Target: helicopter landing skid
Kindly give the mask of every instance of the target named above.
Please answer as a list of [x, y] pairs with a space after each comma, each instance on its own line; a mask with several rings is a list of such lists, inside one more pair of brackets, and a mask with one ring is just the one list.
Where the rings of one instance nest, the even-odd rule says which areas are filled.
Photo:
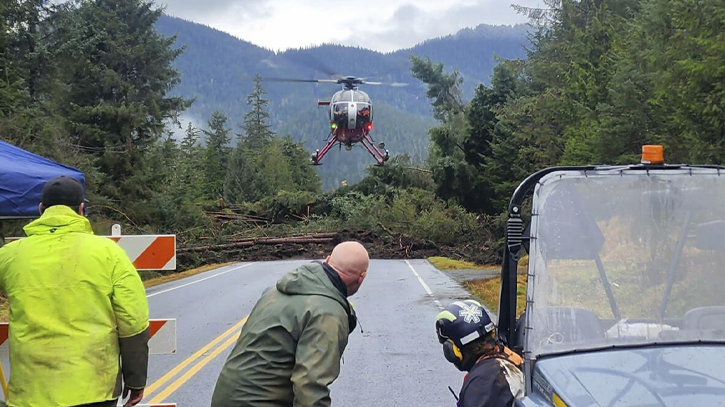
[[[376, 165], [381, 166], [387, 161], [389, 160], [389, 154], [388, 150], [384, 150], [384, 154], [374, 143], [369, 134], [366, 133], [360, 142], [373, 157], [376, 161]], [[320, 162], [325, 155], [333, 148], [335, 144], [339, 142], [337, 137], [334, 133], [322, 150], [317, 150], [311, 157], [311, 165], [322, 165]], [[381, 142], [381, 148], [384, 148], [384, 144]]]
[[320, 161], [323, 157], [334, 145], [334, 144], [338, 142], [336, 135], [332, 134], [332, 136], [325, 146], [323, 147], [322, 151], [318, 150], [311, 156], [311, 165], [321, 165]]
[[[389, 158], [389, 153], [386, 149], [384, 153], [375, 145], [368, 133], [366, 133], [361, 141], [363, 145], [373, 157], [376, 161], [378, 166], [382, 166]], [[384, 146], [382, 142], [380, 146]]]

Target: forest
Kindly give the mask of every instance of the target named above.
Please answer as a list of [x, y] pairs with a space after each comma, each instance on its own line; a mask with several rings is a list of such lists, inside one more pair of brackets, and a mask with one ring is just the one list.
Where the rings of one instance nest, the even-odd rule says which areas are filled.
[[[258, 77], [244, 96], [244, 111], [230, 118], [219, 105], [204, 124], [186, 127], [179, 138], [179, 117], [197, 101], [174, 92], [184, 81], [174, 64], [184, 53], [172, 37], [160, 34], [155, 27], [163, 12], [152, 3], [138, 0], [86, 0], [61, 3], [42, 0], [1, 2], [0, 8], [0, 139], [86, 172], [91, 219], [98, 233], [107, 233], [111, 223], [121, 223], [129, 233], [176, 233], [181, 248], [223, 243], [251, 237], [335, 233], [374, 243], [373, 256], [416, 256], [442, 253], [486, 264], [497, 260], [503, 231], [502, 213], [514, 188], [529, 173], [552, 165], [637, 163], [642, 144], [664, 144], [667, 161], [697, 164], [724, 164], [725, 152], [725, 2], [713, 0], [546, 0], [544, 9], [518, 9], [530, 18], [530, 36], [525, 57], [508, 59], [499, 58], [488, 84], [479, 84], [469, 97], [464, 90], [461, 71], [425, 55], [408, 55], [411, 76], [422, 83], [434, 121], [426, 136], [429, 148], [422, 163], [404, 154], [394, 156], [384, 167], [368, 167], [362, 180], [324, 192], [317, 168], [308, 165], [309, 153], [301, 143], [272, 127], [271, 95]], [[184, 268], [224, 257], [204, 253], [179, 257]], [[242, 248], [224, 255], [253, 258], [255, 252]]]

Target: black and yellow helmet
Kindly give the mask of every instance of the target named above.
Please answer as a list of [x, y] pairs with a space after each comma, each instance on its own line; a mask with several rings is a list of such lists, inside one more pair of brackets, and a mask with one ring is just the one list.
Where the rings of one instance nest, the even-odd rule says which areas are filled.
[[454, 302], [443, 309], [436, 317], [436, 330], [439, 342], [443, 345], [444, 355], [448, 361], [454, 364], [460, 369], [464, 368], [461, 348], [470, 343], [489, 334], [494, 331], [495, 327], [490, 317], [478, 301], [470, 300]]

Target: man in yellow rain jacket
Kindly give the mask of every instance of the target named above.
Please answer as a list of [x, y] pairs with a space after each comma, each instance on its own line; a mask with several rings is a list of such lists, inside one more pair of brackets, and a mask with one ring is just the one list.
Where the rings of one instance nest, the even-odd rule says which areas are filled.
[[90, 223], [84, 216], [83, 188], [77, 180], [60, 176], [45, 185], [40, 206], [41, 217], [25, 226], [26, 238], [8, 244], [0, 249], [0, 289], [7, 295], [10, 309], [10, 375], [8, 405], [18, 407], [115, 406], [119, 397], [130, 395], [127, 407], [141, 402], [147, 377], [149, 325], [147, 300], [141, 279], [125, 252], [110, 239], [93, 235]]

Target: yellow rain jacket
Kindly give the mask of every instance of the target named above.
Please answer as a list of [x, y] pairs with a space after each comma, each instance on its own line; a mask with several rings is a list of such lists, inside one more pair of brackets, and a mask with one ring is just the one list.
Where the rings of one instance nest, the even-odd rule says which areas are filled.
[[[8, 297], [10, 308], [10, 375], [8, 405], [23, 407], [52, 407], [73, 406], [116, 399], [121, 394], [120, 340], [148, 333], [148, 307], [143, 284], [137, 272], [124, 251], [110, 239], [93, 235], [89, 221], [66, 206], [52, 206], [38, 219], [25, 226], [26, 238], [8, 244], [0, 249], [0, 288]], [[131, 388], [144, 388], [146, 378], [144, 365], [142, 384], [136, 375], [135, 383], [126, 383]], [[147, 348], [147, 336], [141, 347]], [[124, 378], [127, 369], [124, 362]]]

